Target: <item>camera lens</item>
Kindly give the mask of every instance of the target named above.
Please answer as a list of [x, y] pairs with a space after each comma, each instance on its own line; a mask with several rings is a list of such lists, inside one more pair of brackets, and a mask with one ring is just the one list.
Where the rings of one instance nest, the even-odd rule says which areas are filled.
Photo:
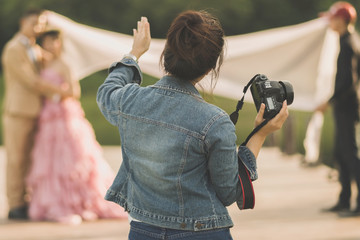
[[286, 82], [279, 81], [280, 85], [281, 84], [283, 88], [284, 98], [283, 100], [287, 100], [287, 105], [289, 105], [293, 103], [294, 97], [294, 93], [292, 85], [290, 83]]

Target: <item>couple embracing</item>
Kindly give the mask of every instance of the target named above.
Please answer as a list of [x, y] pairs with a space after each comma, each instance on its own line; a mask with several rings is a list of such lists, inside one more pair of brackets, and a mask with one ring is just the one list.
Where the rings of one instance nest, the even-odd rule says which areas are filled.
[[102, 157], [101, 147], [97, 142], [91, 125], [85, 118], [79, 101], [80, 93], [80, 86], [78, 81], [73, 79], [68, 67], [61, 57], [62, 49], [62, 39], [61, 32], [55, 29], [49, 30], [47, 24], [46, 12], [39, 10], [28, 10], [22, 17], [20, 21], [20, 30], [5, 46], [3, 51], [2, 60], [5, 84], [5, 91], [3, 115], [3, 135], [7, 158], [7, 193], [9, 209], [8, 219], [25, 219], [58, 221], [73, 224], [79, 223], [83, 220], [91, 220], [99, 218], [119, 218], [127, 216], [123, 209], [103, 199], [104, 194], [114, 177], [110, 168]]

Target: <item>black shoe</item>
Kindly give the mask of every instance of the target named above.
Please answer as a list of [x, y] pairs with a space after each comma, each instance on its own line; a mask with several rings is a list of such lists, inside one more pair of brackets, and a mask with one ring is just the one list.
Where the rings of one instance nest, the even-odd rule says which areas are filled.
[[330, 208], [324, 209], [321, 210], [324, 212], [335, 212], [333, 213], [344, 212], [349, 211], [350, 207], [349, 205], [337, 204], [336, 205]]
[[28, 208], [27, 206], [24, 206], [16, 208], [10, 210], [8, 214], [8, 219], [15, 220], [27, 220], [28, 218]]
[[320, 164], [319, 162], [304, 162], [300, 164], [302, 165], [301, 166], [304, 168], [315, 168], [321, 165]]
[[343, 211], [339, 212], [339, 217], [355, 217], [360, 216], [360, 207], [357, 207], [355, 210], [351, 211]]

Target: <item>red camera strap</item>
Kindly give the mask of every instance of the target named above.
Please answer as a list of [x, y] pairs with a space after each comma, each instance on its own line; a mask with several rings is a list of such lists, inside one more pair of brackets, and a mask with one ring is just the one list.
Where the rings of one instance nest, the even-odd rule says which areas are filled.
[[237, 201], [237, 205], [240, 210], [249, 209], [253, 209], [255, 205], [255, 195], [251, 179], [248, 171], [243, 163], [239, 157], [238, 161], [239, 169], [239, 173], [238, 175], [240, 182], [242, 190], [242, 203], [241, 201]]

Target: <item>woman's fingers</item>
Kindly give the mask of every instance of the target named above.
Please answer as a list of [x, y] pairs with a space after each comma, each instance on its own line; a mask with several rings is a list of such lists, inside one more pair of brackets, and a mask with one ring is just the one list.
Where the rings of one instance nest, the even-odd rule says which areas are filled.
[[289, 114], [287, 106], [287, 102], [286, 99], [283, 103], [282, 109], [280, 111], [278, 115], [279, 115], [279, 120], [283, 122], [286, 120]]
[[260, 106], [260, 108], [256, 117], [255, 122], [255, 127], [259, 125], [264, 119], [263, 117], [264, 115], [265, 109], [265, 105], [263, 102]]
[[137, 21], [137, 29], [133, 29], [134, 40], [133, 41], [133, 47], [131, 51], [132, 54], [139, 59], [141, 55], [145, 53], [149, 48], [151, 39], [150, 30], [150, 26], [146, 17], [141, 17], [141, 21]]
[[282, 108], [278, 114], [270, 121], [275, 127], [280, 128], [281, 128], [283, 124], [287, 118], [289, 114], [288, 112], [287, 103], [288, 102], [284, 101], [283, 104]]
[[151, 38], [150, 29], [150, 25], [147, 18], [145, 16], [144, 19], [145, 22], [144, 25], [145, 30], [143, 31], [145, 31], [145, 35], [149, 37], [150, 38]]
[[266, 104], [262, 103], [259, 110], [259, 115], [263, 118], [264, 113], [265, 111], [265, 105]]
[[148, 21], [146, 17], [141, 17], [141, 20], [137, 22], [137, 28], [138, 32], [140, 32], [145, 35], [147, 35], [147, 34], [149, 31], [149, 25]]

